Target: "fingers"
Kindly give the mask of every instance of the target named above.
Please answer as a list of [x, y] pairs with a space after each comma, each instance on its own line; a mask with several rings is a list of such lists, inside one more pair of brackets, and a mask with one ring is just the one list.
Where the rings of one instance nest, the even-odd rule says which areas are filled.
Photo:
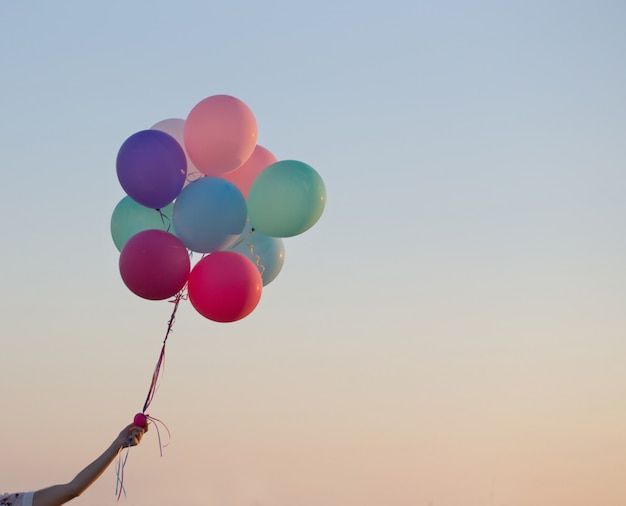
[[124, 446], [135, 446], [139, 444], [142, 438], [144, 433], [148, 430], [148, 424], [146, 424], [146, 427], [142, 427], [136, 426], [133, 422], [123, 429], [120, 435], [122, 441]]
[[130, 432], [127, 438], [127, 444], [131, 446], [135, 446], [139, 444], [145, 432], [145, 429], [138, 427], [133, 427]]

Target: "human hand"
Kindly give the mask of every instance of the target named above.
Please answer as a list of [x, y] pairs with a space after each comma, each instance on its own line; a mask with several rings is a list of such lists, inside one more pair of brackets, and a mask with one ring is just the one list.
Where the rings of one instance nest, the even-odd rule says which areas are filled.
[[120, 447], [135, 446], [139, 444], [144, 434], [148, 429], [148, 424], [144, 427], [139, 427], [132, 423], [131, 423], [122, 430], [117, 437], [116, 442], [119, 443]]

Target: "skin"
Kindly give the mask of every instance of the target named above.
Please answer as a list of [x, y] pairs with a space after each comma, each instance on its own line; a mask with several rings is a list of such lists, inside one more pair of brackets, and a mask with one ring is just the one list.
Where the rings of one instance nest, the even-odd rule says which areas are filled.
[[123, 429], [107, 449], [96, 459], [76, 475], [73, 480], [65, 484], [56, 485], [36, 491], [33, 497], [33, 506], [60, 506], [79, 496], [95, 482], [115, 459], [121, 450], [129, 446], [136, 446], [140, 441], [147, 428], [142, 428], [131, 424]]

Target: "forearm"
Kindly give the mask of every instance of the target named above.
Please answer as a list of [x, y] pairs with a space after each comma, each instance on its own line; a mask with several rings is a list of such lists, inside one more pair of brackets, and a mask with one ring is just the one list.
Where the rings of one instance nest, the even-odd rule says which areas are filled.
[[66, 484], [52, 486], [35, 492], [33, 500], [33, 506], [59, 506], [82, 494], [87, 488], [97, 480], [108, 467], [116, 457], [123, 446], [116, 440], [95, 460], [76, 475], [74, 479]]
[[95, 460], [80, 472], [76, 476], [69, 484], [71, 490], [75, 497], [79, 495], [87, 489], [93, 482], [97, 480], [113, 461], [115, 459], [122, 447], [119, 443], [114, 442]]

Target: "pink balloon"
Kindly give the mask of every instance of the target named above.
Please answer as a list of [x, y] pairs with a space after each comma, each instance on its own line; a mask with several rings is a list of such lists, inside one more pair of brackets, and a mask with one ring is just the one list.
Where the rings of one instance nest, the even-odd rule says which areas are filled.
[[259, 302], [262, 291], [262, 278], [255, 264], [240, 253], [229, 251], [218, 251], [202, 258], [194, 267], [189, 275], [188, 286], [189, 299], [196, 310], [205, 317], [216, 322], [232, 322], [242, 319], [253, 311]]
[[171, 136], [179, 143], [185, 153], [187, 161], [187, 173], [184, 185], [185, 186], [205, 176], [195, 167], [187, 154], [184, 145], [184, 131], [185, 119], [171, 118], [160, 121], [150, 128], [154, 130], [159, 130], [169, 134]]
[[214, 95], [203, 100], [193, 107], [186, 120], [184, 128], [184, 141], [186, 152], [193, 163], [204, 175], [218, 176], [238, 168], [250, 157], [255, 147], [257, 138], [257, 123], [252, 111], [240, 100], [234, 97], [226, 95]]
[[228, 180], [237, 186], [247, 200], [248, 194], [254, 180], [266, 167], [277, 161], [277, 158], [267, 149], [257, 144], [252, 154], [242, 166], [232, 171], [222, 175], [223, 178]]
[[119, 265], [121, 277], [128, 288], [137, 295], [143, 298], [151, 300], [162, 300], [175, 295], [183, 288], [188, 278], [190, 270], [190, 263], [188, 251], [180, 240], [175, 236], [163, 230], [149, 229], [136, 234], [127, 241], [120, 254]]

